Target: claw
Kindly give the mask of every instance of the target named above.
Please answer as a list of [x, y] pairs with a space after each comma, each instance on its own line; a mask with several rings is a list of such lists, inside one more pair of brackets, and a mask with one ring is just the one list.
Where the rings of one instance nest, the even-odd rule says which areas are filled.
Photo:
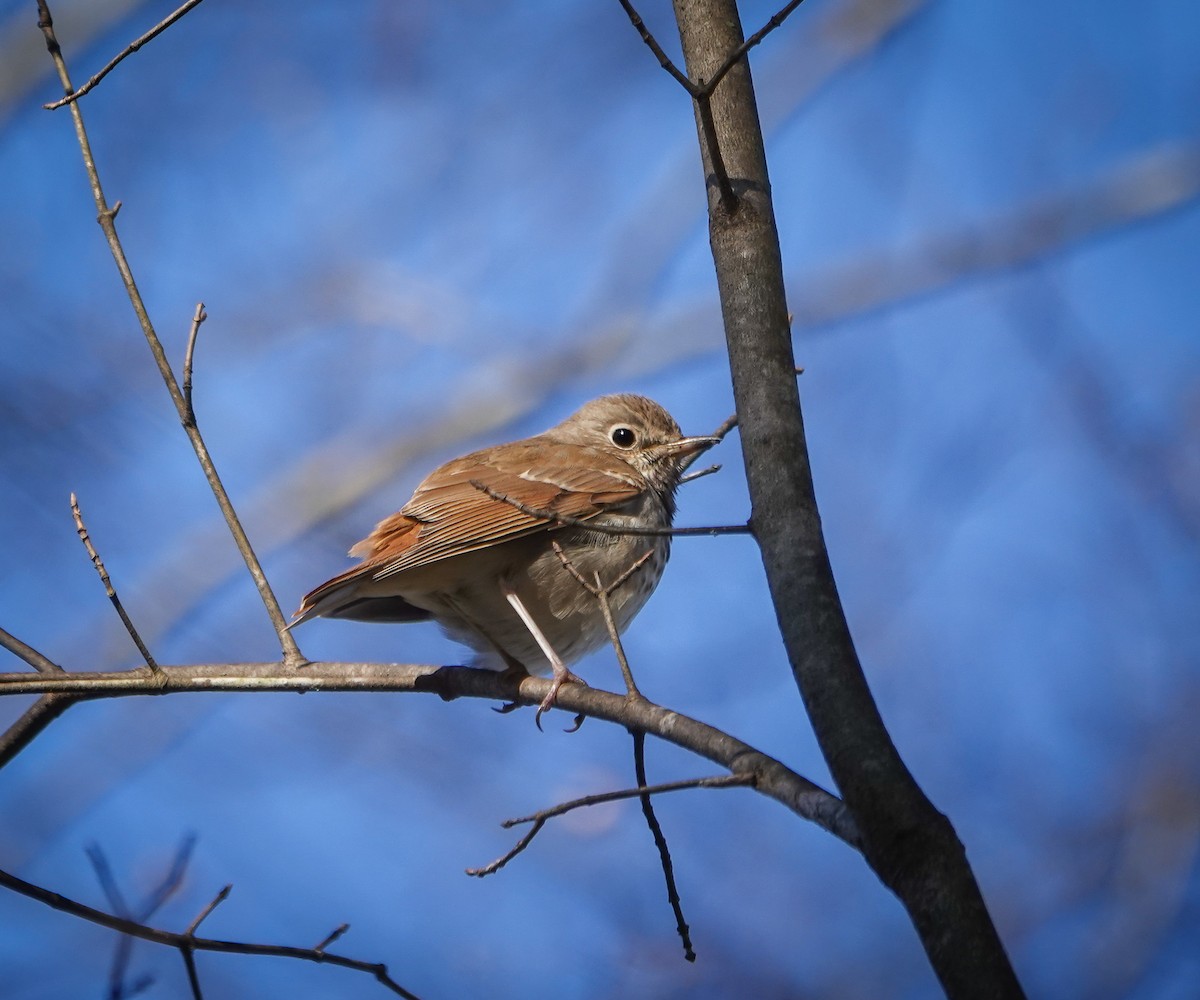
[[[562, 685], [567, 682], [581, 684], [586, 686], [586, 682], [564, 667], [560, 673], [556, 670], [550, 689], [535, 713], [535, 723], [538, 729], [542, 731], [540, 719], [542, 715], [555, 705], [558, 693]], [[578, 722], [574, 728], [568, 732], [578, 728]]]

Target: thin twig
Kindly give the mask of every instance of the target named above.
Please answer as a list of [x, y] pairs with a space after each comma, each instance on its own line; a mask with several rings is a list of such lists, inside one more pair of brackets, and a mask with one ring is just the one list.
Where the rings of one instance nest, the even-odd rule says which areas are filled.
[[194, 956], [194, 949], [188, 945], [179, 949], [182, 959], [184, 963], [193, 1000], [204, 1000]]
[[680, 476], [679, 485], [682, 485], [710, 475], [718, 473], [724, 467], [720, 464], [713, 464], [701, 470]]
[[642, 699], [643, 697], [635, 682], [611, 609], [608, 599], [609, 591], [601, 587], [599, 574], [596, 573], [596, 597], [601, 609], [613, 648], [630, 698]]
[[350, 923], [342, 923], [313, 948], [315, 952], [323, 953], [328, 946], [336, 941], [346, 933], [350, 928]]
[[718, 138], [712, 110], [710, 94], [702, 94], [695, 98], [695, 104], [707, 150], [713, 179], [718, 189], [721, 205], [727, 215], [731, 216], [738, 211], [740, 203], [730, 179]]
[[163, 930], [107, 913], [23, 880], [6, 871], [0, 870], [0, 887], [6, 888], [66, 913], [132, 936], [175, 948], [186, 954], [188, 950], [288, 958], [332, 965], [369, 974], [397, 995], [414, 1000], [418, 998], [392, 979], [383, 963], [373, 963], [307, 948], [199, 938], [186, 934]]
[[523, 513], [538, 519], [606, 534], [660, 537], [736, 534], [747, 534], [752, 532], [750, 524], [673, 528], [657, 528], [617, 525], [569, 516], [552, 511], [532, 507], [506, 494], [488, 486], [480, 480], [473, 479], [469, 481], [472, 486], [496, 500], [509, 504]]
[[[146, 309], [115, 227], [115, 218], [120, 205], [119, 201], [110, 208], [104, 193], [78, 101], [69, 104], [72, 119], [101, 226], [140, 326], [193, 449], [267, 611], [280, 643], [284, 662], [294, 668], [305, 662], [294, 637], [287, 630], [284, 615], [216, 469], [204, 440], [188, 410], [180, 386]], [[38, 0], [39, 24], [62, 85], [69, 96], [73, 91], [65, 61], [53, 28], [53, 21], [46, 0]]]
[[[710, 102], [712, 90], [691, 81], [667, 56], [629, 0], [618, 0], [642, 39], [656, 57], [663, 68], [680, 83], [693, 99], [707, 146], [712, 174], [719, 191], [722, 205], [728, 214], [736, 213], [739, 203], [726, 169], [717, 138]], [[728, 72], [727, 68], [721, 73], [722, 77]]]
[[540, 831], [547, 821], [543, 818], [534, 821], [530, 830], [504, 855], [482, 867], [465, 869], [466, 874], [475, 877], [483, 878], [498, 871], [519, 854], [524, 851]]
[[649, 550], [630, 565], [616, 580], [606, 586], [602, 583], [599, 573], [595, 572], [595, 580], [594, 584], [586, 580], [578, 570], [557, 541], [552, 541], [552, 548], [562, 564], [578, 583], [598, 601], [626, 686], [629, 698], [644, 699], [635, 682], [624, 651], [607, 596], [612, 593], [646, 563], [654, 553], [653, 549]]
[[646, 26], [640, 15], [628, 0], [618, 0], [636, 30], [658, 60], [663, 69], [667, 71], [691, 96], [696, 96], [697, 88], [688, 78], [670, 59]]
[[758, 781], [752, 773], [736, 773], [723, 775], [715, 775], [622, 789], [588, 795], [567, 801], [526, 816], [506, 820], [500, 825], [505, 829], [555, 818], [580, 808], [585, 808], [609, 802], [660, 794], [702, 788], [754, 787]]
[[659, 785], [594, 794], [567, 801], [528, 816], [505, 820], [500, 825], [507, 830], [517, 825], [532, 824], [531, 829], [505, 854], [485, 866], [465, 869], [468, 875], [482, 878], [499, 870], [527, 848], [548, 820], [579, 808], [632, 798], [694, 788], [718, 788], [755, 786], [756, 780], [752, 774], [732, 774], [664, 783]]
[[86, 82], [83, 86], [58, 101], [42, 105], [46, 110], [54, 110], [66, 104], [74, 102], [91, 90], [123, 60], [138, 50], [145, 44], [161, 33], [199, 4], [203, 0], [188, 0], [182, 6], [149, 31], [130, 44], [100, 71]]
[[182, 393], [186, 409], [187, 421], [191, 425], [195, 426], [195, 416], [192, 398], [192, 386], [194, 353], [200, 326], [208, 318], [202, 301], [196, 307], [193, 317], [186, 346], [182, 375]]
[[116, 610], [127, 632], [137, 647], [147, 665], [154, 673], [159, 673], [160, 669], [123, 606], [101, 558], [94, 546], [83, 520], [76, 494], [72, 492], [70, 496], [70, 505], [77, 532], [105, 588], [106, 594]]
[[193, 938], [200, 924], [223, 902], [228, 898], [232, 889], [232, 884], [226, 884], [200, 912], [185, 931], [185, 937]]
[[[170, 866], [158, 884], [137, 908], [130, 907], [121, 892], [106, 856], [98, 844], [90, 844], [85, 849], [111, 908], [118, 916], [145, 924], [181, 886], [196, 842], [194, 834], [183, 837]], [[134, 938], [122, 934], [117, 943], [109, 976], [109, 1000], [120, 1000], [131, 997], [148, 988], [153, 977], [143, 977], [131, 987], [125, 988], [125, 977], [131, 958]]]
[[730, 70], [744, 57], [749, 50], [757, 45], [769, 34], [781, 25], [803, 0], [792, 0], [770, 18], [763, 28], [756, 32], [747, 39], [729, 56], [708, 81], [697, 85], [700, 92], [708, 95], [712, 94], [716, 87]]
[[[677, 922], [677, 930], [682, 942], [686, 960], [694, 963], [696, 959], [688, 925], [684, 917], [668, 845], [664, 834], [655, 814], [651, 797], [647, 792], [639, 796], [643, 814], [658, 851], [667, 889], [668, 898]], [[645, 733], [631, 731], [634, 751], [635, 775], [639, 787], [646, 787], [647, 780], [644, 755]]]

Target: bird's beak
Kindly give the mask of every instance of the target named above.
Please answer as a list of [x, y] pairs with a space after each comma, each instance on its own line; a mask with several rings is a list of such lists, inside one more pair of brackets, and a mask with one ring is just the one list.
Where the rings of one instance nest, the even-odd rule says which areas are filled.
[[683, 457], [700, 453], [719, 443], [721, 438], [713, 436], [692, 436], [655, 446], [654, 450], [658, 457]]

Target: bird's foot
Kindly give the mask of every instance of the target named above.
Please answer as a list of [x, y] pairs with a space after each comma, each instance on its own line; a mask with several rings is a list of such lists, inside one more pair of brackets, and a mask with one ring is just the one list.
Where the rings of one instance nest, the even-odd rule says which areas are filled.
[[[561, 670], [556, 669], [553, 678], [550, 689], [540, 704], [535, 715], [535, 723], [538, 729], [542, 730], [540, 719], [542, 715], [555, 705], [559, 691], [564, 683], [576, 683], [586, 686], [586, 682], [563, 666]], [[566, 731], [570, 732], [577, 731], [582, 723], [583, 715], [576, 717], [575, 724]]]

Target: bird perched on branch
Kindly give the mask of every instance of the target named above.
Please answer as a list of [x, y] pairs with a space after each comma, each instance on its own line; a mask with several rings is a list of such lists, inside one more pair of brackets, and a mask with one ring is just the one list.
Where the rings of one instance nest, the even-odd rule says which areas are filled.
[[533, 437], [476, 451], [438, 467], [417, 487], [412, 498], [349, 551], [362, 563], [318, 586], [304, 598], [291, 626], [318, 616], [380, 622], [437, 621], [450, 636], [478, 652], [477, 665], [519, 673], [553, 673], [553, 684], [534, 719], [551, 707], [563, 682], [579, 680], [567, 666], [608, 642], [608, 633], [599, 599], [579, 579], [607, 588], [632, 567], [637, 566], [606, 598], [618, 631], [623, 631], [656, 588], [669, 555], [676, 489], [690, 457], [720, 440], [709, 436], [685, 437], [666, 409], [642, 395], [620, 394], [596, 398], [555, 427]]

